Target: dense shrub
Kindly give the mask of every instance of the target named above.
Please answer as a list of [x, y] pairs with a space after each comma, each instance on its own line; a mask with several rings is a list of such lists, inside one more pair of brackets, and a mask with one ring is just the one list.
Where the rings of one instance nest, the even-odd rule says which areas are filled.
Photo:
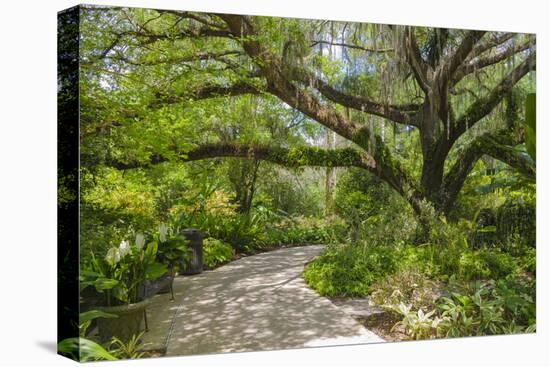
[[432, 310], [426, 311], [422, 308], [415, 308], [412, 303], [401, 302], [397, 305], [392, 304], [388, 307], [403, 318], [394, 327], [401, 326], [410, 339], [421, 339], [439, 337], [457, 337], [532, 332], [536, 331], [536, 303], [534, 282], [528, 279], [510, 278], [506, 280], [480, 282], [460, 283], [454, 284], [446, 296], [439, 298]]
[[305, 281], [322, 296], [341, 296], [358, 297], [368, 295], [371, 290], [370, 286], [376, 281], [395, 271], [397, 267], [397, 261], [396, 252], [385, 246], [338, 245], [330, 247], [321, 255], [306, 267], [304, 274]]
[[466, 247], [448, 246], [438, 247], [431, 245], [424, 248], [412, 249], [410, 252], [414, 253], [416, 257], [415, 264], [424, 259], [425, 264], [419, 264], [416, 268], [441, 279], [446, 280], [453, 276], [463, 280], [498, 279], [503, 278], [518, 271], [519, 267], [518, 262], [514, 257], [497, 249], [492, 249], [472, 250]]
[[481, 250], [479, 252], [479, 256], [485, 264], [490, 271], [489, 278], [496, 279], [502, 279], [506, 277], [515, 273], [518, 269], [517, 261], [510, 255], [506, 253], [501, 252], [497, 250]]
[[348, 228], [350, 243], [363, 242], [392, 245], [396, 242], [409, 240], [414, 234], [416, 229], [416, 221], [411, 208], [409, 204], [386, 184], [376, 177], [360, 170], [351, 169], [341, 176], [337, 185], [335, 201], [335, 211], [345, 222]]
[[279, 222], [269, 226], [266, 232], [265, 244], [270, 246], [285, 245], [329, 244], [340, 243], [344, 241], [347, 232], [346, 227], [342, 220], [337, 217], [325, 218], [307, 217], [299, 216], [297, 217], [288, 217]]
[[236, 251], [245, 252], [249, 250], [263, 240], [264, 224], [260, 215], [249, 213], [237, 213], [237, 206], [234, 202], [231, 194], [223, 190], [203, 189], [186, 199], [182, 204], [172, 207], [171, 212], [172, 221], [181, 227], [193, 227], [199, 229], [208, 236], [219, 239], [231, 245]]
[[499, 207], [497, 213], [497, 231], [502, 241], [507, 241], [511, 235], [520, 235], [526, 244], [534, 247], [536, 242], [536, 206], [534, 198], [526, 195], [521, 195], [511, 195], [504, 204]]
[[521, 269], [530, 273], [533, 275], [536, 275], [536, 250], [532, 248], [528, 248], [530, 249], [526, 249], [525, 253], [519, 258], [519, 262]]
[[490, 281], [485, 283], [478, 282], [472, 283], [462, 293], [454, 292], [448, 297], [443, 297], [438, 307], [442, 320], [439, 325], [440, 331], [444, 336], [457, 337], [461, 336], [492, 335], [506, 333], [531, 332], [535, 330], [536, 305], [534, 295], [534, 286], [523, 280], [513, 279], [509, 280]]
[[232, 260], [235, 255], [235, 251], [230, 245], [223, 242], [217, 239], [213, 238], [206, 238], [203, 242], [203, 262], [206, 267], [210, 269], [214, 268], [227, 262]]
[[476, 217], [474, 218], [472, 231], [469, 234], [468, 240], [471, 247], [478, 248], [493, 246], [498, 240], [496, 228], [496, 213], [490, 208], [483, 208], [478, 212]]
[[[319, 173], [315, 170], [310, 168], [304, 169], [290, 169], [268, 163], [263, 161], [263, 169], [259, 178], [258, 191], [255, 196], [255, 202], [269, 207], [274, 211], [283, 213], [289, 216], [303, 215], [306, 216], [315, 216], [322, 213], [323, 195], [321, 188], [319, 177]], [[299, 186], [295, 182], [300, 182]]]

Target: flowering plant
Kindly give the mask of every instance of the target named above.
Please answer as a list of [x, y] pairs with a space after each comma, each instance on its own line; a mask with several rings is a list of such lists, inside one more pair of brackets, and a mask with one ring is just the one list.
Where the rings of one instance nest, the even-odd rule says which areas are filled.
[[157, 258], [159, 262], [167, 266], [172, 273], [179, 269], [184, 269], [191, 256], [191, 251], [188, 247], [188, 240], [172, 227], [166, 226], [165, 224], [161, 224], [157, 233], [150, 234], [148, 238], [149, 242], [156, 242], [158, 245]]
[[156, 280], [167, 272], [167, 266], [156, 261], [158, 242], [152, 241], [147, 243], [143, 234], [138, 233], [133, 243], [124, 240], [116, 247], [111, 247], [104, 256], [99, 257], [92, 253], [91, 260], [87, 267], [80, 272], [81, 291], [89, 286], [94, 286], [96, 291], [105, 295], [105, 301], [107, 306], [139, 302], [139, 289], [145, 280]]

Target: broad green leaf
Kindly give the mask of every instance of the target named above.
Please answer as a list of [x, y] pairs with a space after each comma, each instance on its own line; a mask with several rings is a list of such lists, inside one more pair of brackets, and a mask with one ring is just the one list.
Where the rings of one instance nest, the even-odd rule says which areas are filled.
[[58, 351], [63, 354], [73, 356], [81, 362], [103, 360], [108, 360], [112, 361], [118, 359], [100, 345], [86, 338], [68, 338], [58, 343]]
[[145, 251], [145, 254], [149, 260], [153, 260], [155, 257], [158, 250], [158, 243], [155, 241], [153, 241], [148, 244]]
[[159, 278], [164, 275], [167, 271], [168, 270], [166, 266], [166, 265], [158, 263], [159, 262], [155, 262], [153, 263], [152, 263], [147, 266], [146, 275], [146, 279], [150, 280], [154, 280]]
[[96, 279], [93, 283], [97, 291], [101, 291], [111, 289], [115, 287], [115, 286], [119, 284], [118, 280], [103, 277]]
[[488, 226], [486, 226], [478, 230], [478, 232], [483, 233], [492, 233], [496, 232], [496, 226], [492, 225]]
[[80, 312], [79, 319], [80, 324], [98, 318], [116, 318], [119, 316], [118, 315], [107, 313], [103, 311], [97, 310], [93, 310], [81, 313]]

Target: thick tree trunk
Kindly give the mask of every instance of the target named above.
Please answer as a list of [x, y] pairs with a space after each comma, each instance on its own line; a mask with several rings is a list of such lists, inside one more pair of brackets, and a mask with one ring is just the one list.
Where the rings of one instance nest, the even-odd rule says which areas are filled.
[[251, 209], [256, 188], [257, 174], [260, 162], [259, 160], [240, 160], [231, 165], [230, 166], [229, 179], [233, 187], [235, 194], [235, 200], [238, 205], [238, 211], [241, 213], [249, 213]]
[[427, 99], [417, 117], [422, 128], [420, 132], [420, 140], [423, 158], [423, 163], [420, 182], [421, 190], [428, 201], [435, 203], [437, 200], [437, 194], [441, 187], [443, 181], [444, 167], [447, 154], [441, 147], [441, 132], [444, 128], [442, 126], [438, 115], [440, 109], [439, 98], [432, 94]]

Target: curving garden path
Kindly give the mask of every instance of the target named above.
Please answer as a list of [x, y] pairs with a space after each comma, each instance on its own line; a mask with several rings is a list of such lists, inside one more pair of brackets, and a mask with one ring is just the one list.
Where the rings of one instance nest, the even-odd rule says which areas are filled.
[[322, 251], [322, 246], [308, 246], [282, 249], [239, 259], [215, 270], [192, 276], [176, 278], [174, 282], [175, 301], [169, 302], [166, 295], [159, 296], [148, 312], [150, 328], [144, 339], [160, 349], [163, 345], [167, 355], [178, 355], [252, 351], [334, 345], [383, 342], [379, 337], [365, 328], [327, 299], [319, 296], [307, 286], [301, 277], [304, 265]]

